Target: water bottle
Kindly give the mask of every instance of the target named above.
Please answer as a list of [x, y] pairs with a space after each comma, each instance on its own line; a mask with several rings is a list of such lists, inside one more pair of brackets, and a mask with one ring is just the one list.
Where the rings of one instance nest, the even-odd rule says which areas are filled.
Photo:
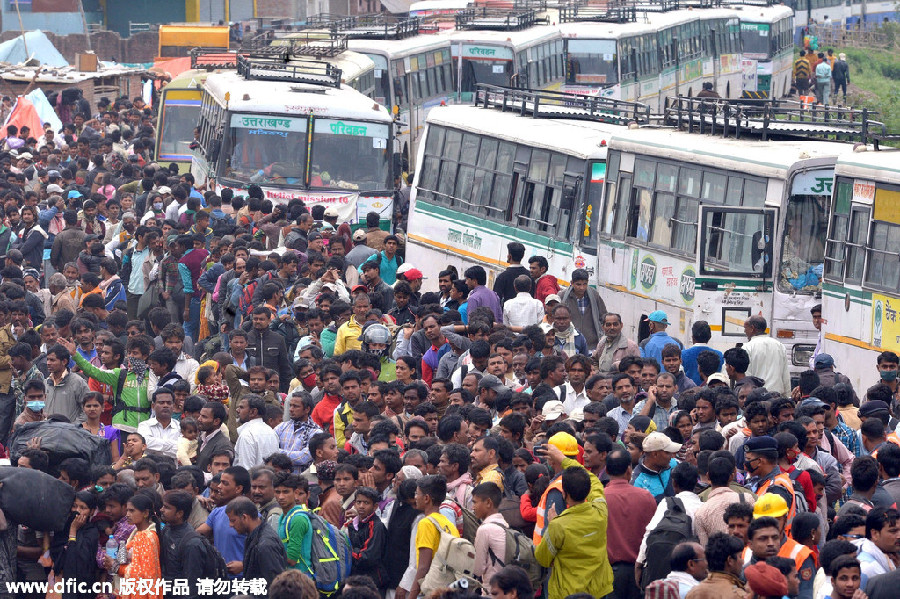
[[126, 544], [126, 541], [120, 541], [118, 547], [117, 555], [118, 559], [118, 564], [123, 565], [128, 564], [130, 561]]
[[113, 565], [110, 570], [110, 574], [114, 574], [118, 567], [117, 557], [119, 545], [114, 537], [110, 536], [106, 544], [105, 549], [106, 555], [110, 557], [113, 561]]

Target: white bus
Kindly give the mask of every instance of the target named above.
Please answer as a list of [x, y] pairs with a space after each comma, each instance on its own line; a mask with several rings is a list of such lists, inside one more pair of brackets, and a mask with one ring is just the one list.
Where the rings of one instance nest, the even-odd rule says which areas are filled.
[[831, 142], [734, 140], [667, 130], [642, 129], [615, 136], [610, 141], [604, 204], [599, 225], [598, 271], [602, 294], [608, 305], [620, 306], [627, 333], [635, 338], [646, 336], [640, 318], [658, 308], [667, 312], [674, 336], [688, 340], [693, 320], [708, 320], [713, 333], [712, 345], [723, 350], [745, 340], [742, 324], [752, 313], [765, 315], [773, 337], [783, 342], [794, 373], [805, 369], [818, 339], [808, 310], [820, 301], [825, 234], [835, 160], [840, 153], [850, 151], [850, 145]]
[[391, 109], [398, 117], [398, 143], [404, 164], [415, 169], [416, 150], [428, 111], [435, 106], [451, 103], [454, 99], [454, 73], [450, 53], [450, 41], [447, 35], [419, 35], [405, 39], [351, 39], [348, 46], [356, 52], [366, 55], [374, 64], [375, 100]]
[[628, 23], [582, 21], [576, 19], [584, 13], [562, 11], [563, 15], [570, 14], [572, 20], [558, 26], [563, 37], [566, 65], [564, 91], [580, 94], [601, 96], [649, 104], [654, 111], [662, 111], [666, 96], [695, 95], [702, 90], [704, 83], [711, 83], [722, 98], [739, 97], [742, 83], [738, 11], [727, 9], [703, 9], [641, 14], [637, 21]]
[[749, 6], [740, 7], [740, 22], [744, 97], [757, 98], [782, 97], [787, 96], [791, 88], [794, 45], [794, 12], [783, 4], [765, 7]]
[[832, 355], [839, 370], [848, 376], [858, 392], [879, 381], [875, 368], [877, 355], [885, 350], [900, 352], [900, 291], [900, 171], [900, 151], [885, 150], [849, 154], [840, 158], [835, 167], [835, 185], [826, 248], [825, 279], [823, 297], [823, 317], [828, 321], [825, 326], [824, 351]]
[[[507, 244], [515, 240], [526, 245], [526, 256], [537, 254], [547, 257], [551, 272], [568, 285], [568, 276], [575, 268], [585, 268], [596, 278], [596, 243], [606, 166], [607, 142], [613, 134], [626, 129], [622, 126], [560, 118], [568, 110], [578, 117], [571, 103], [555, 113], [540, 112], [540, 118], [520, 114], [524, 101], [526, 113], [534, 105], [535, 93], [508, 89], [518, 108], [500, 112], [492, 99], [489, 106], [453, 106], [434, 108], [428, 118], [411, 197], [408, 238], [416, 260], [431, 264], [452, 264], [461, 271], [476, 263], [486, 268], [490, 281], [506, 267]], [[479, 92], [479, 104], [484, 104], [484, 91]]]
[[[471, 102], [477, 85], [484, 84], [535, 90], [558, 90], [564, 78], [564, 67], [563, 44], [558, 28], [550, 25], [536, 25], [513, 31], [506, 30], [476, 29], [478, 20], [471, 27], [449, 35], [451, 42], [451, 52], [454, 62], [458, 100], [463, 103]], [[528, 22], [524, 16], [522, 22]], [[511, 12], [512, 15], [523, 14]]]
[[237, 72], [211, 74], [205, 81], [200, 114], [200, 150], [193, 156], [192, 171], [198, 182], [210, 180], [210, 189], [220, 190], [226, 186], [243, 194], [251, 184], [260, 185], [265, 198], [277, 203], [286, 203], [296, 197], [308, 205], [323, 204], [336, 207], [344, 220], [356, 222], [372, 210], [390, 219], [392, 212], [392, 117], [386, 109], [349, 87], [340, 84], [340, 72], [321, 62], [305, 64], [295, 60], [287, 64], [277, 60], [252, 59], [240, 56]]

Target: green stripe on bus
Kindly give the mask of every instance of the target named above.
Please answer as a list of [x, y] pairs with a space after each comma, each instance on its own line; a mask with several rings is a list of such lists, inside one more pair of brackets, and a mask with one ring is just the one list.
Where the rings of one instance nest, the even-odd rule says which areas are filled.
[[860, 290], [850, 288], [846, 288], [839, 285], [825, 283], [823, 286], [823, 291], [830, 294], [834, 294], [838, 297], [843, 297], [848, 294], [853, 298], [857, 298], [869, 301], [871, 301], [872, 292]]
[[459, 218], [460, 213], [448, 208], [422, 201], [416, 201], [416, 209], [436, 217], [450, 221], [466, 227], [477, 229], [487, 233], [503, 235], [514, 241], [524, 242], [537, 247], [552, 249], [558, 251], [572, 253], [574, 245], [566, 242], [554, 240], [548, 236], [538, 234], [509, 225], [484, 220], [480, 222], [489, 222], [490, 226]]

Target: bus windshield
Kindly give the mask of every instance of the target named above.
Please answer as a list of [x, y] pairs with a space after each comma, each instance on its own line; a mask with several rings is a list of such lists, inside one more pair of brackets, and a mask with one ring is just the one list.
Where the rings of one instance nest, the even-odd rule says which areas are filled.
[[793, 194], [788, 202], [784, 238], [782, 247], [780, 275], [778, 279], [779, 290], [788, 293], [805, 293], [814, 294], [821, 291], [824, 262], [824, 245], [827, 227], [828, 195], [801, 195]]
[[770, 58], [770, 24], [764, 23], [741, 23], [741, 35], [743, 52], [746, 57], [757, 59]]
[[461, 89], [462, 92], [474, 92], [476, 84], [487, 84], [499, 86], [510, 86], [510, 76], [512, 72], [512, 60], [477, 60], [467, 59], [463, 61]]
[[374, 77], [375, 81], [375, 101], [383, 105], [390, 107], [389, 103], [393, 103], [390, 92], [390, 73], [388, 67], [388, 61], [384, 56], [372, 53], [365, 54], [375, 63]]
[[387, 190], [392, 188], [390, 178], [389, 126], [385, 124], [359, 121], [324, 119], [316, 119], [313, 132], [310, 188], [334, 188], [364, 191]]
[[305, 184], [307, 145], [307, 118], [246, 114], [231, 114], [230, 134], [225, 136], [222, 166], [223, 176], [240, 182]]
[[162, 127], [158, 152], [159, 158], [163, 160], [190, 160], [192, 154], [189, 145], [194, 138], [193, 132], [199, 120], [200, 102], [198, 93], [198, 100], [163, 100], [163, 109]]
[[617, 69], [617, 56], [615, 40], [592, 40], [570, 39], [566, 42], [566, 84], [597, 85], [614, 84], [618, 82]]

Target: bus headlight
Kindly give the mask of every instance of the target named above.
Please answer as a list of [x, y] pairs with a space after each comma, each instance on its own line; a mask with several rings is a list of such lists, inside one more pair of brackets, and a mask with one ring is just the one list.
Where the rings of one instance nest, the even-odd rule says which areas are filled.
[[812, 357], [815, 351], [815, 345], [803, 345], [799, 344], [792, 347], [792, 365], [797, 366], [808, 367], [810, 358]]

